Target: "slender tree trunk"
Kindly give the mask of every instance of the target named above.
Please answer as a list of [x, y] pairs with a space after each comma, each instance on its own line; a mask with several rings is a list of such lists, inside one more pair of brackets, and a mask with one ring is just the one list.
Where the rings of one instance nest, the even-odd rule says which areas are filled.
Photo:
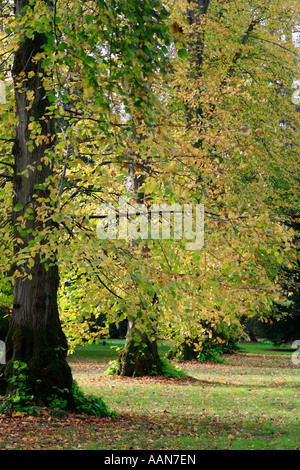
[[[191, 81], [195, 81], [195, 89], [198, 88], [200, 92], [203, 61], [203, 57], [205, 42], [205, 18], [210, 4], [210, 0], [188, 0], [188, 4], [186, 20], [190, 28], [188, 38], [189, 60], [190, 64], [189, 77]], [[201, 338], [187, 338], [181, 346], [174, 350], [169, 350], [168, 359], [177, 359], [183, 361], [189, 361], [197, 358], [198, 354], [194, 346], [196, 342], [201, 342]], [[190, 102], [186, 105], [185, 110], [188, 129], [196, 125], [199, 129], [199, 136], [201, 133], [201, 127], [202, 125], [203, 111], [200, 99], [198, 105], [190, 107]], [[203, 142], [201, 137], [193, 145], [198, 148], [202, 147]], [[202, 178], [200, 173], [197, 179], [198, 186], [202, 188]]]
[[[48, 98], [42, 81], [46, 74], [37, 55], [42, 51], [47, 39], [45, 35], [36, 33], [32, 38], [24, 36], [19, 48], [15, 53], [13, 69], [17, 122], [15, 142], [13, 149], [15, 160], [14, 191], [14, 209], [18, 203], [18, 211], [13, 210], [14, 248], [15, 256], [19, 255], [21, 250], [34, 244], [34, 234], [49, 230], [53, 225], [50, 208], [45, 207], [45, 212], [41, 218], [41, 203], [38, 198], [47, 198], [48, 190], [37, 189], [38, 185], [42, 185], [52, 173], [51, 164], [47, 164], [44, 157], [51, 147], [52, 138], [54, 134], [54, 122], [47, 114]], [[57, 292], [59, 284], [58, 268], [53, 257], [48, 267], [41, 259], [40, 252], [33, 256], [30, 264], [25, 266], [21, 275], [15, 277], [14, 290], [14, 304], [9, 332], [6, 341], [6, 365], [4, 373], [7, 380], [13, 375], [13, 361], [20, 361], [29, 365], [28, 384], [38, 405], [47, 405], [47, 399], [50, 395], [57, 394], [58, 389], [67, 389], [63, 396], [68, 399], [68, 406], [72, 407], [73, 403], [71, 391], [72, 383], [71, 371], [66, 361], [67, 343], [60, 324], [57, 301]], [[30, 137], [29, 122], [38, 123], [41, 129], [41, 138], [38, 144], [34, 143], [33, 148], [27, 147]], [[15, 0], [15, 13], [20, 15], [22, 10], [29, 2], [25, 0]], [[29, 105], [27, 92], [34, 92], [34, 102]], [[9, 390], [9, 382], [5, 381], [2, 387], [7, 394]], [[20, 216], [23, 226], [20, 232]], [[47, 244], [47, 237], [42, 243]]]
[[[146, 375], [150, 373], [158, 375], [162, 373], [162, 366], [160, 358], [157, 351], [157, 343], [150, 340], [149, 337], [139, 331], [135, 326], [135, 322], [128, 322], [128, 330], [125, 347], [118, 359], [119, 365], [119, 373], [122, 375]], [[193, 65], [191, 73], [192, 77], [200, 76], [203, 57], [204, 41], [204, 37], [199, 28], [201, 17], [206, 14], [209, 4], [209, 0], [189, 0], [189, 7], [187, 13], [187, 21], [189, 25], [193, 26], [193, 31], [190, 37], [190, 52]], [[187, 118], [190, 122], [197, 116], [202, 114], [202, 110], [191, 109], [187, 108]], [[134, 174], [134, 190], [138, 193], [139, 183], [141, 180]], [[137, 343], [134, 339], [135, 335], [139, 335], [141, 339], [141, 344]], [[186, 345], [185, 350], [191, 353], [192, 349]]]
[[[152, 335], [147, 334], [141, 331], [136, 324], [136, 319], [132, 321], [128, 321], [128, 326], [125, 345], [124, 349], [120, 353], [118, 357], [118, 374], [124, 376], [134, 376], [157, 375], [162, 375], [162, 365], [160, 357], [158, 353], [157, 345], [157, 341], [150, 338], [155, 335], [155, 330]], [[142, 204], [144, 201], [144, 193], [139, 192], [139, 189], [142, 185], [145, 179], [144, 175], [139, 175], [132, 169], [133, 192], [136, 193], [137, 204]], [[135, 242], [133, 239], [132, 244], [132, 249], [134, 249]], [[153, 303], [157, 301], [156, 296], [153, 301]], [[135, 340], [138, 336], [139, 341]], [[140, 262], [144, 262], [143, 258]]]
[[191, 75], [198, 78], [201, 74], [201, 68], [203, 64], [204, 40], [204, 32], [205, 30], [202, 24], [204, 16], [207, 12], [210, 4], [210, 0], [189, 0], [188, 5], [187, 18], [187, 22], [191, 27], [189, 38], [189, 48], [190, 60], [193, 66], [191, 70]]

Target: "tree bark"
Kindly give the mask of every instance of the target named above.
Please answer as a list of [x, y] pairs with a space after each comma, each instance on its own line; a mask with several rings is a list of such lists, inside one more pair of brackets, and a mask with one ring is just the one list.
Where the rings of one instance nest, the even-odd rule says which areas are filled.
[[192, 69], [191, 74], [197, 77], [201, 74], [201, 68], [203, 64], [204, 38], [204, 28], [200, 25], [209, 8], [210, 0], [189, 0], [188, 5], [187, 17], [187, 21], [188, 25], [192, 26], [189, 39], [189, 46], [190, 60], [193, 65]]
[[[117, 362], [118, 362], [118, 375], [124, 376], [137, 377], [152, 375], [162, 375], [162, 364], [158, 353], [157, 342], [150, 339], [148, 335], [138, 330], [135, 326], [133, 322], [128, 322], [128, 330], [126, 338], [125, 347], [119, 355]], [[137, 334], [139, 337], [139, 342], [135, 338]]]
[[[51, 209], [46, 204], [42, 218], [40, 199], [49, 197], [47, 189], [37, 189], [38, 185], [43, 185], [52, 173], [52, 165], [47, 163], [44, 157], [51, 148], [54, 134], [54, 120], [47, 115], [47, 108], [50, 104], [43, 82], [47, 72], [42, 68], [42, 62], [37, 57], [48, 40], [44, 34], [36, 33], [30, 38], [24, 35], [14, 57], [13, 72], [17, 121], [15, 141], [13, 151], [15, 160], [14, 189], [14, 208], [18, 203], [18, 211], [13, 210], [14, 252], [16, 257], [20, 256], [20, 251], [34, 243], [34, 234], [43, 232], [48, 234], [54, 224], [51, 218]], [[7, 393], [11, 390], [8, 379], [12, 376], [14, 360], [26, 363], [29, 368], [28, 377], [28, 385], [38, 405], [46, 405], [50, 395], [58, 394], [58, 389], [65, 390], [62, 398], [67, 399], [69, 408], [73, 406], [71, 370], [66, 361], [67, 342], [60, 324], [57, 301], [57, 292], [59, 284], [58, 268], [54, 255], [48, 263], [42, 261], [40, 251], [32, 257], [33, 262], [19, 269], [20, 275], [15, 276], [14, 289], [14, 303], [8, 335], [6, 341], [6, 364], [4, 372], [5, 379], [2, 383], [2, 392]], [[27, 147], [30, 140], [29, 122], [36, 122], [40, 126], [42, 139], [31, 147]], [[29, 2], [25, 0], [15, 0], [15, 13], [22, 15], [22, 10]], [[27, 97], [28, 92], [34, 92], [34, 102], [29, 104]], [[41, 244], [48, 244], [48, 239], [44, 238]], [[20, 232], [20, 216], [23, 225]], [[27, 211], [30, 207], [30, 218]]]

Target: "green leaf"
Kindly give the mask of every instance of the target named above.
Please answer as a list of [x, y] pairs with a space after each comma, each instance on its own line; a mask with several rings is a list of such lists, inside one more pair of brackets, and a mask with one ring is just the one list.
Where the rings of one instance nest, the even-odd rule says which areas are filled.
[[49, 94], [48, 92], [48, 98], [49, 102], [55, 102], [56, 98], [54, 93], [50, 92]]
[[178, 51], [178, 56], [183, 59], [188, 57], [188, 51], [185, 49], [181, 49], [179, 50]]
[[22, 210], [24, 206], [20, 203], [18, 203], [14, 208], [15, 212], [20, 211]]

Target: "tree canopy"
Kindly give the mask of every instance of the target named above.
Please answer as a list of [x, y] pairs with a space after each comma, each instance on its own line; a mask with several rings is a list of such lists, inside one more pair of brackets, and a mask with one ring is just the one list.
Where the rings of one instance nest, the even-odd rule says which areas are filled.
[[[0, 77], [6, 84], [6, 102], [0, 105], [0, 205], [0, 275], [1, 301], [12, 308], [10, 360], [18, 359], [30, 362], [35, 353], [31, 346], [20, 348], [20, 339], [15, 333], [18, 325], [24, 327], [23, 335], [35, 335], [50, 316], [55, 339], [43, 336], [41, 347], [47, 343], [50, 350], [66, 349], [65, 335], [70, 347], [105, 332], [110, 323], [134, 319], [136, 330], [154, 339], [158, 334], [178, 346], [188, 338], [201, 338], [211, 334], [206, 325], [237, 335], [242, 331], [241, 319], [258, 314], [264, 317], [271, 313], [274, 302], [284, 303], [288, 300], [280, 278], [283, 269], [292, 269], [297, 264], [297, 245], [294, 231], [289, 222], [299, 212], [299, 111], [292, 98], [294, 84], [299, 72], [299, 50], [295, 35], [299, 14], [297, 2], [286, 0], [279, 4], [269, 1], [142, 1], [19, 1], [1, 3], [1, 54]], [[142, 237], [141, 216], [131, 217], [137, 203], [148, 213], [158, 207], [176, 207], [182, 215], [184, 206], [204, 207], [204, 245], [199, 249], [186, 249], [191, 240], [183, 230], [182, 237], [175, 237], [176, 219], [171, 217], [171, 236]], [[136, 237], [99, 238], [100, 208], [106, 205], [114, 208], [119, 223], [123, 215], [122, 197], [127, 201], [128, 221]], [[101, 315], [105, 315], [107, 328], [91, 331], [91, 325]]]

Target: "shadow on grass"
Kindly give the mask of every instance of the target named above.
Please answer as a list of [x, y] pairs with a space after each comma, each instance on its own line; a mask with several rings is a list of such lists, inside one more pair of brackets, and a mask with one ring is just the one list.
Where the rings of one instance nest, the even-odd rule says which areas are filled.
[[[144, 450], [151, 449], [178, 449], [182, 446], [185, 449], [217, 448], [221, 449], [230, 448], [234, 445], [228, 440], [229, 436], [233, 438], [238, 447], [246, 449], [256, 440], [260, 448], [276, 446], [276, 439], [291, 437], [291, 447], [296, 448], [297, 425], [283, 423], [267, 417], [262, 418], [260, 414], [249, 417], [238, 413], [231, 417], [221, 417], [217, 415], [206, 416], [204, 409], [202, 415], [190, 414], [180, 417], [167, 412], [148, 415], [138, 414], [122, 413], [111, 419], [111, 424], [105, 422], [102, 431], [104, 438], [108, 440], [106, 448], [113, 449], [140, 449]], [[110, 439], [114, 436], [115, 441], [110, 444]], [[126, 434], [126, 444], [123, 438]]]

